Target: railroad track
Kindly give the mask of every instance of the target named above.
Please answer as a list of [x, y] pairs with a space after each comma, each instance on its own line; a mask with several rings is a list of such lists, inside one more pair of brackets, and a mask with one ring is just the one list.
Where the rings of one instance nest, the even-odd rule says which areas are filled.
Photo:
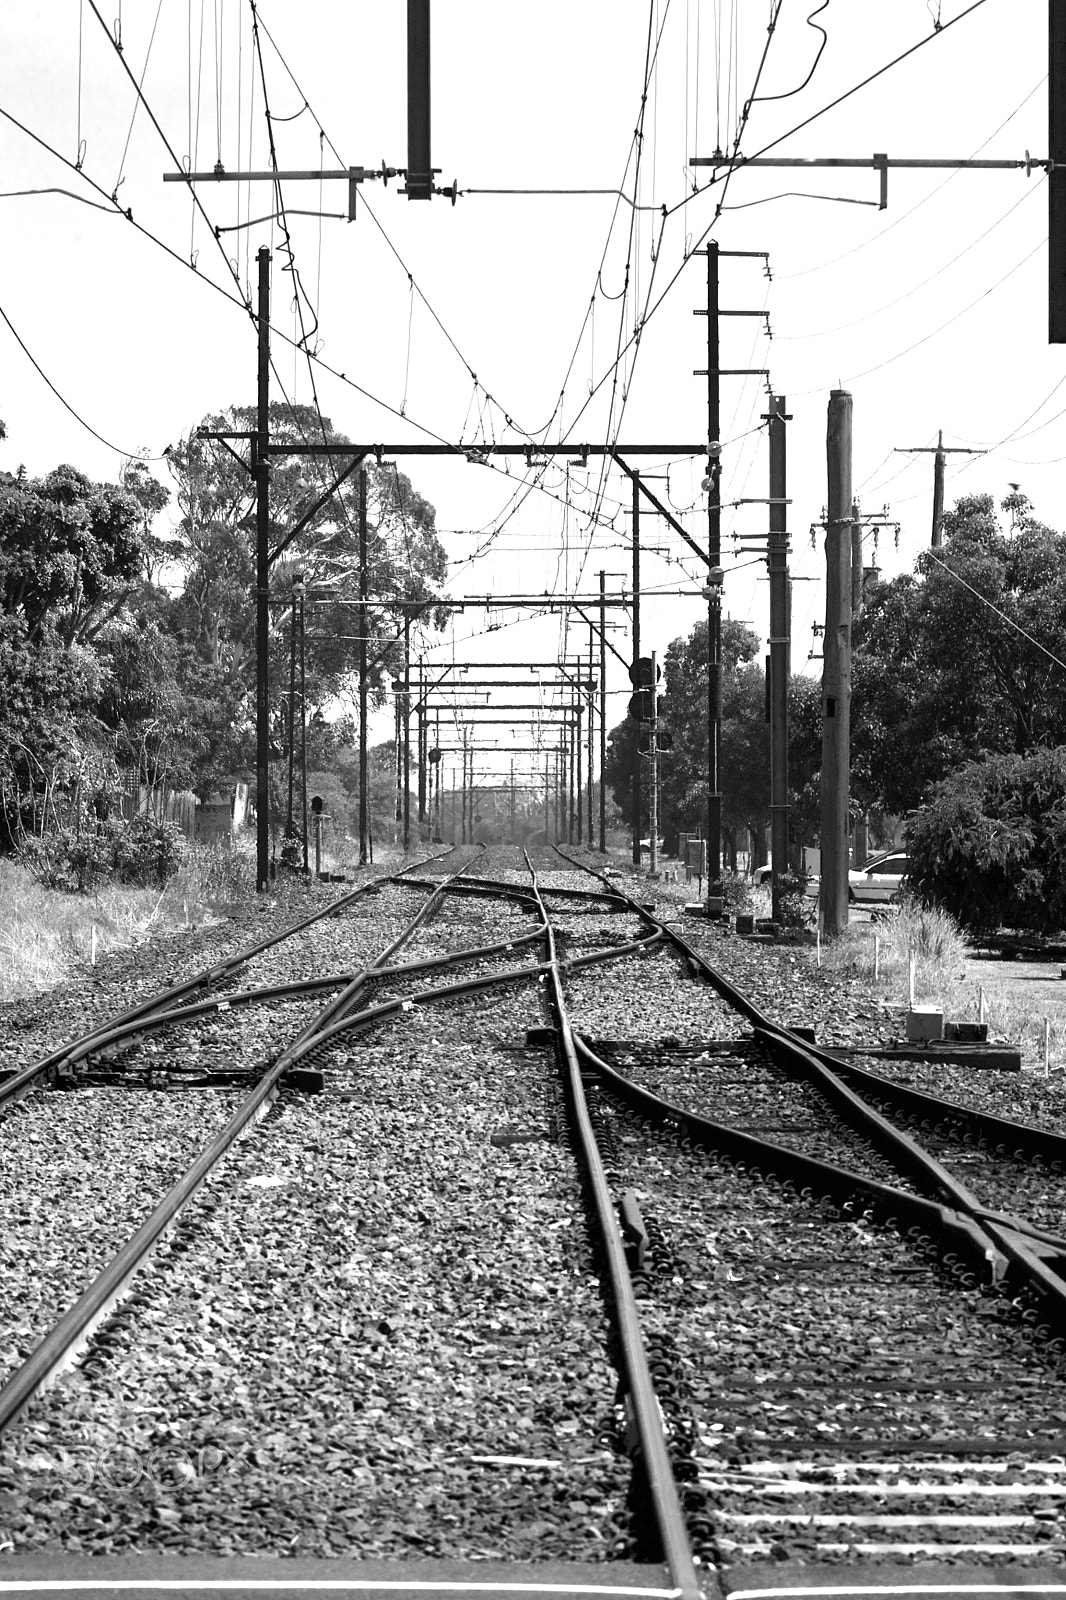
[[[750, 1560], [1062, 1559], [1066, 1545], [1057, 1510], [1066, 1460], [1063, 1294], [1053, 1222], [1054, 1135], [1023, 1149], [1041, 1161], [1045, 1200], [1009, 1214], [980, 1188], [969, 1154], [1016, 1132], [921, 1100], [891, 1103], [892, 1089], [775, 1028], [682, 940], [604, 877], [596, 889], [556, 854], [519, 867], [515, 853], [469, 853], [448, 878], [439, 862], [377, 891], [419, 906], [382, 948], [316, 974], [329, 1002], [281, 983], [282, 945], [246, 961], [225, 1018], [269, 987], [275, 1004], [308, 1006], [238, 1112], [170, 1196], [155, 1238], [174, 1233], [132, 1292], [128, 1254], [82, 1305], [81, 1333], [0, 1391], [0, 1425], [10, 1418], [0, 1470], [44, 1436], [91, 1471], [97, 1422], [132, 1466], [177, 1437], [185, 1478], [129, 1486], [122, 1510], [91, 1495], [75, 1516], [61, 1494], [45, 1537], [100, 1547], [297, 1551], [665, 1561], [671, 1585], [694, 1598], [699, 1569]], [[132, 1082], [150, 1043], [197, 1024], [186, 1003], [142, 1030], [122, 1059]], [[89, 1339], [82, 1366], [39, 1399], [42, 1375], [64, 1370]], [[281, 1092], [287, 1080], [324, 1090], [305, 1099]], [[940, 1128], [936, 1152], [925, 1151], [923, 1121]], [[211, 1469], [227, 1470], [224, 1514]], [[337, 935], [344, 912], [319, 925]]]
[[[646, 1280], [641, 1314], [661, 1350], [690, 1534], [700, 1555], [719, 1566], [768, 1557], [811, 1561], [927, 1559], [1061, 1562], [1066, 1555], [1061, 1493], [1066, 1466], [1066, 1370], [1063, 1365], [1063, 1244], [1054, 1232], [1063, 1143], [1054, 1134], [937, 1101], [849, 1066], [774, 1027], [687, 945], [676, 937], [640, 963], [612, 967], [608, 987], [575, 975], [567, 991], [584, 1061], [601, 1086], [601, 1127], [617, 1190], [630, 1195], [629, 1230], [635, 1268]], [[643, 1001], [637, 1037], [600, 1043], [617, 994], [639, 983]], [[690, 996], [693, 974], [714, 986], [711, 1039]]]
[[[322, 997], [299, 991], [315, 1017], [285, 1016], [292, 1038], [263, 1063], [250, 1094], [226, 1084], [228, 1121], [0, 1389], [1, 1475], [13, 1542], [67, 1548], [464, 1555], [597, 1560], [665, 1554], [695, 1582], [639, 1341], [622, 1316], [623, 1371], [641, 1436], [640, 1471], [613, 1441], [619, 1372], [608, 1356], [619, 1330], [606, 1318], [585, 1215], [580, 1161], [557, 1141], [574, 1107], [542, 1051], [524, 1049], [525, 1033], [544, 1027], [551, 937], [535, 886], [478, 881], [473, 853], [456, 874], [380, 886], [371, 906], [405, 894], [416, 912], [370, 959], [339, 959], [361, 920], [342, 911], [314, 925]], [[145, 1008], [43, 1065], [3, 1130], [14, 1136], [28, 1116], [101, 1093], [128, 1103], [148, 1070], [162, 1083], [209, 1001]], [[291, 1005], [291, 955], [281, 943], [239, 964], [242, 986], [221, 998], [225, 1026], [262, 1003]], [[75, 1055], [69, 1095], [38, 1088]], [[17, 1505], [19, 1474], [38, 1478], [32, 1511]], [[115, 1047], [106, 1087], [89, 1086], [103, 1049]], [[295, 1073], [322, 1093], [293, 1097], [284, 1086]], [[227, 1038], [219, 1049], [235, 1065], [236, 1044]], [[189, 1106], [190, 1092], [154, 1101]], [[651, 1476], [652, 1504], [634, 1486]]]

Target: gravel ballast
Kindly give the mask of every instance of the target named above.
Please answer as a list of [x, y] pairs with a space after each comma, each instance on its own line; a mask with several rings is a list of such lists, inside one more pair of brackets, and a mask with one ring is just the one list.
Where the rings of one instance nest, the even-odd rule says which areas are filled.
[[[478, 1558], [607, 1560], [631, 1554], [626, 1497], [631, 1469], [613, 1443], [616, 1375], [607, 1358], [608, 1328], [585, 1231], [581, 1190], [570, 1153], [553, 1140], [559, 1112], [554, 1066], [543, 1053], [524, 1051], [525, 1030], [545, 1022], [537, 983], [442, 1005], [421, 1005], [393, 1020], [341, 1035], [318, 1054], [327, 1076], [325, 1093], [305, 1100], [287, 1096], [212, 1176], [86, 1359], [31, 1406], [0, 1449], [0, 1521], [16, 1549], [147, 1550], [370, 1556], [454, 1555]], [[450, 898], [398, 961], [531, 930], [530, 915], [513, 904]], [[331, 959], [352, 968], [368, 956], [344, 935], [344, 917], [326, 921]], [[391, 890], [371, 900], [376, 948], [396, 935]], [[280, 953], [257, 959], [257, 977], [287, 982]], [[534, 947], [506, 955], [511, 966], [536, 959]], [[418, 891], [403, 890], [408, 917], [419, 905]]]
[[[536, 980], [456, 1001], [425, 1003], [333, 1039], [310, 1056], [326, 1075], [322, 1095], [283, 1098], [211, 1177], [82, 1363], [37, 1400], [0, 1445], [0, 1545], [41, 1550], [607, 1561], [634, 1555], [608, 1327], [572, 1155], [557, 1138], [562, 1112], [554, 1060], [525, 1046], [526, 1031], [549, 1021]], [[614, 1192], [635, 1188], [653, 1239], [642, 1315], [675, 1380], [663, 1402], [679, 1449], [698, 1475], [685, 1503], [704, 1559], [728, 1563], [742, 1554], [849, 1556], [858, 1537], [795, 1531], [785, 1516], [845, 1515], [857, 1502], [797, 1487], [767, 1503], [754, 1469], [764, 1457], [778, 1476], [799, 1452], [829, 1473], [848, 1439], [921, 1441], [1023, 1425], [1047, 1443], [1066, 1436], [1066, 1393], [1000, 1296], [950, 1282], [927, 1254], [859, 1215], [847, 1217], [658, 1138], [618, 1111], [609, 1111]], [[45, 1141], [22, 1197], [32, 1222], [9, 1232], [31, 1267], [39, 1242], [68, 1283], [87, 1271], [139, 1183], [152, 1195], [227, 1112], [237, 1090], [186, 1090], [175, 1096], [124, 1088], [40, 1093], [0, 1125], [12, 1159]], [[565, 975], [573, 1023], [591, 1037], [681, 1048], [675, 1080], [658, 1055], [642, 1063], [648, 1087], [726, 1121], [683, 1048], [728, 1039], [745, 1065], [751, 1030], [674, 954], [661, 949]], [[827, 1043], [880, 1023], [867, 997], [810, 969], [804, 954], [753, 946], [705, 923], [684, 933], [776, 1020], [812, 1024]], [[290, 945], [255, 958], [229, 989], [365, 967], [424, 902], [425, 889], [389, 885]], [[519, 938], [536, 926], [530, 905], [485, 897], [449, 896], [393, 963]], [[537, 867], [564, 961], [645, 935], [641, 918], [605, 903], [576, 906], [550, 890], [590, 883], [545, 855]], [[324, 1000], [229, 1012], [194, 1033], [203, 1065], [232, 1065], [245, 1048], [262, 1063]], [[536, 943], [419, 973], [375, 976], [358, 1005], [542, 960]], [[781, 1112], [771, 1079], [750, 1079], [734, 1115], [817, 1124], [817, 1105], [802, 1093]], [[473, 872], [529, 885], [514, 852], [466, 853]], [[1026, 1505], [1026, 1541], [1046, 1551], [1043, 1480]], [[127, 1174], [93, 1167], [111, 1126], [125, 1146]], [[124, 1057], [134, 1068], [175, 1048], [166, 1030]], [[71, 1106], [71, 1126], [46, 1121], [57, 1104]], [[36, 1194], [58, 1219], [39, 1230]], [[108, 991], [113, 1011], [143, 994]], [[941, 1503], [933, 1493], [916, 1508], [931, 1517]], [[649, 885], [622, 879], [639, 900]], [[973, 1392], [951, 1387], [964, 1370]]]

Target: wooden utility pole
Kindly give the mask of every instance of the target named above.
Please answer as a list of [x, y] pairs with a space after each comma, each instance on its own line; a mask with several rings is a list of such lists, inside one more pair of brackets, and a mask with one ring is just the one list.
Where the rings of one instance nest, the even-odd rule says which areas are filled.
[[606, 801], [605, 778], [606, 748], [606, 631], [605, 570], [600, 570], [599, 579], [600, 701], [600, 744], [599, 845], [600, 854], [606, 854]]
[[851, 614], [853, 624], [859, 617], [862, 609], [863, 597], [863, 528], [860, 516], [860, 508], [857, 500], [852, 501], [851, 554]]
[[410, 849], [410, 763], [411, 759], [410, 738], [410, 640], [411, 612], [405, 607], [403, 632], [404, 652], [403, 712], [403, 844], [405, 853]]
[[[897, 447], [895, 453], [934, 453], [934, 478], [931, 541], [933, 549], [942, 545], [942, 527], [944, 507], [944, 484], [947, 453], [983, 454], [988, 452], [982, 450], [943, 446], [943, 431], [938, 429], [938, 442], [936, 446], [916, 447]], [[1052, 10], [1056, 1], [1052, 0]]]
[[786, 423], [789, 419], [784, 396], [772, 396], [768, 418], [769, 446], [769, 519], [768, 564], [770, 599], [770, 715], [772, 918], [779, 919], [783, 894], [782, 879], [789, 866], [788, 710], [789, 634], [786, 442]]
[[707, 777], [707, 901], [721, 894], [721, 823], [722, 805], [720, 787], [721, 702], [721, 500], [719, 280], [719, 247], [715, 240], [707, 245], [707, 279], [708, 489], [708, 602]]
[[[632, 636], [633, 662], [635, 666], [640, 657], [640, 548], [639, 539], [640, 517], [640, 493], [639, 480], [634, 477], [632, 500], [632, 579], [633, 591]], [[632, 819], [632, 864], [639, 868], [641, 863], [640, 838], [641, 796], [641, 778], [639, 748], [639, 729], [634, 736], [631, 797]]]
[[827, 456], [828, 487], [826, 538], [826, 613], [823, 668], [823, 726], [821, 782], [821, 854], [820, 909], [823, 933], [832, 937], [842, 932], [848, 923], [850, 707], [850, 670], [852, 475], [852, 395], [847, 391], [833, 390], [828, 403]]
[[294, 796], [294, 779], [295, 747], [294, 743], [297, 646], [296, 637], [297, 615], [297, 585], [302, 579], [294, 574], [290, 614], [290, 661], [288, 713], [287, 718], [288, 774], [286, 823], [286, 843], [290, 852], [295, 834]]
[[657, 653], [653, 651], [651, 656], [652, 668], [651, 674], [650, 705], [651, 710], [649, 740], [650, 804], [649, 877], [658, 878], [658, 798], [659, 774], [657, 706], [658, 700], [658, 668]]
[[427, 802], [427, 768], [428, 728], [426, 708], [426, 692], [424, 658], [420, 653], [418, 668], [417, 732], [418, 810], [419, 834], [421, 839], [426, 820]]
[[309, 870], [308, 849], [308, 769], [307, 746], [305, 598], [305, 585], [301, 582], [299, 592], [300, 678], [301, 730], [301, 780], [302, 802], [302, 863], [305, 876]]
[[253, 441], [256, 500], [256, 859], [257, 892], [262, 893], [268, 887], [270, 869], [269, 854], [269, 541], [270, 529], [269, 506], [269, 414], [270, 252], [265, 245], [258, 250], [258, 312], [257, 427]]
[[358, 663], [359, 669], [359, 863], [366, 866], [368, 858], [367, 810], [368, 806], [368, 669], [367, 635], [369, 623], [367, 602], [369, 591], [368, 560], [368, 546], [367, 473], [364, 467], [359, 472], [358, 505], [359, 571], [360, 614]]
[[406, 192], [409, 199], [431, 199], [433, 192], [433, 172], [431, 161], [430, 0], [407, 0], [408, 142], [408, 163]]

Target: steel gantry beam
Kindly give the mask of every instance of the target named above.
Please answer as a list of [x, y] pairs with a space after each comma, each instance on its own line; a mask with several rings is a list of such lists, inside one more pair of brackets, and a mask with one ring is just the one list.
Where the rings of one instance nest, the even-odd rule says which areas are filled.
[[885, 153], [875, 153], [867, 157], [754, 157], [714, 155], [710, 157], [692, 157], [689, 163], [692, 167], [707, 167], [735, 172], [748, 167], [782, 168], [802, 168], [875, 169], [880, 175], [879, 201], [856, 200], [851, 203], [875, 206], [882, 210], [888, 207], [888, 169], [950, 170], [1024, 170], [1028, 177], [1034, 168], [1046, 169], [1052, 164], [1046, 159], [1031, 157], [1028, 152], [1020, 159], [892, 158]]
[[[256, 875], [258, 892], [265, 891], [271, 872], [269, 844], [269, 572], [285, 549], [370, 456], [380, 465], [385, 458], [428, 457], [461, 458], [472, 464], [490, 465], [494, 458], [521, 457], [530, 468], [563, 456], [569, 464], [585, 466], [590, 458], [699, 457], [705, 453], [705, 442], [505, 444], [461, 441], [437, 444], [296, 442], [271, 438], [269, 412], [271, 251], [264, 244], [258, 253], [256, 428], [247, 430], [202, 430], [195, 437], [217, 442], [244, 466], [255, 482], [256, 791], [257, 811]], [[378, 610], [394, 609], [404, 620], [404, 675], [402, 699], [398, 700], [397, 748], [403, 743], [402, 783], [405, 850], [409, 835], [410, 706], [411, 702], [409, 635], [412, 618], [435, 604], [457, 611], [479, 607], [488, 610], [517, 609], [552, 612], [576, 610], [587, 621], [587, 612], [598, 606], [602, 629], [606, 608], [631, 611], [636, 636], [640, 593], [606, 596], [602, 579], [599, 594], [584, 596], [525, 595], [448, 597], [442, 595], [414, 602], [405, 596], [370, 598], [366, 591], [366, 559], [361, 560], [361, 591], [358, 597], [328, 596], [328, 602]], [[272, 548], [268, 499], [271, 461], [292, 456], [333, 459], [341, 464], [334, 481]], [[371, 177], [388, 178], [399, 169], [350, 168], [326, 174], [349, 182], [349, 217], [353, 216], [357, 184]], [[167, 182], [237, 181], [238, 174], [226, 174], [220, 165], [210, 173], [188, 172], [167, 174]], [[700, 589], [680, 588], [657, 591], [657, 599], [699, 596]], [[280, 173], [272, 171], [254, 174], [275, 184]], [[247, 462], [233, 446], [241, 441], [247, 448]], [[634, 494], [639, 495], [639, 476], [626, 467], [634, 481]], [[428, 176], [421, 171], [414, 176], [422, 184]], [[365, 741], [365, 719], [362, 715], [361, 742]], [[580, 709], [574, 721], [580, 728]]]

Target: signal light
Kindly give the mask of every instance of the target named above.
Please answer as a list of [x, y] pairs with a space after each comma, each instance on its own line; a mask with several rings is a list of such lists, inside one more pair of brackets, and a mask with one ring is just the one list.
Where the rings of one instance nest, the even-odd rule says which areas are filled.
[[[653, 681], [653, 667], [652, 658], [648, 656], [641, 656], [629, 667], [629, 674], [630, 680], [634, 687], [639, 689], [650, 688]], [[656, 667], [655, 674], [655, 681], [660, 680], [662, 675], [661, 667]]]

